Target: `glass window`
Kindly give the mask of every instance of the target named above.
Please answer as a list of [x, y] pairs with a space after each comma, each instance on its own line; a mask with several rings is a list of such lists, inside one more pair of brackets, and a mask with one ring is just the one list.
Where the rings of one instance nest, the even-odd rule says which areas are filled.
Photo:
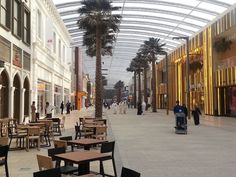
[[42, 23], [42, 15], [40, 11], [38, 9], [37, 14], [37, 35], [41, 40], [42, 36], [42, 25], [41, 27]]
[[61, 58], [61, 40], [59, 40], [58, 47], [58, 54], [60, 60]]
[[56, 34], [57, 33], [53, 32], [53, 52], [56, 53]]
[[10, 14], [10, 10], [11, 4], [9, 0], [8, 1], [6, 0], [0, 0], [1, 7], [0, 8], [0, 16], [1, 14], [0, 21], [1, 25], [6, 26], [4, 27], [10, 28], [10, 20], [11, 22], [10, 17], [11, 17]]
[[28, 44], [30, 44], [30, 12], [26, 9], [24, 9], [24, 22], [23, 31], [24, 29], [23, 34], [23, 41]]
[[19, 37], [21, 37], [21, 10], [20, 1], [18, 0], [14, 0], [13, 7], [13, 34]]
[[66, 59], [65, 52], [65, 46], [63, 44], [63, 62], [65, 62], [65, 57]]

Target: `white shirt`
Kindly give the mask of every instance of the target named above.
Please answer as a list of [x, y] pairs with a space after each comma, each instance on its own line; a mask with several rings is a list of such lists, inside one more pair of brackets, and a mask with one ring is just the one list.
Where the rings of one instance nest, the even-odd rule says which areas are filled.
[[52, 114], [52, 111], [54, 108], [55, 107], [50, 105], [44, 109], [46, 109], [46, 114]]

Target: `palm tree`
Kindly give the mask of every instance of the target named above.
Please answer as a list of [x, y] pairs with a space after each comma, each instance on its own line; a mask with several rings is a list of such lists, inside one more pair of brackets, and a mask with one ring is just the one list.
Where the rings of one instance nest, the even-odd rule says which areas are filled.
[[134, 62], [135, 61], [131, 61], [130, 65], [126, 70], [129, 72], [134, 72], [134, 77], [133, 75], [134, 81], [134, 89], [133, 100], [134, 108], [136, 108], [136, 101], [137, 103], [136, 96], [136, 73], [137, 75], [136, 69], [134, 65], [135, 65]]
[[[146, 56], [142, 53], [137, 54], [139, 55], [139, 56], [142, 60], [143, 77], [144, 88], [143, 91], [144, 100], [146, 104], [147, 105], [148, 103], [147, 88], [147, 71], [149, 68], [148, 60], [146, 58], [148, 57]], [[146, 111], [148, 107], [146, 106]]]
[[119, 103], [121, 100], [122, 94], [122, 90], [124, 87], [124, 82], [120, 80], [114, 85], [114, 87], [117, 91], [117, 102]]
[[145, 43], [141, 46], [140, 52], [147, 56], [152, 65], [152, 106], [153, 112], [156, 112], [156, 74], [155, 63], [157, 59], [156, 57], [159, 53], [164, 51], [163, 46], [165, 46], [165, 44], [160, 44], [160, 39], [156, 38], [149, 38], [149, 40], [143, 42]]
[[112, 7], [111, 1], [107, 0], [85, 0], [81, 2], [82, 6], [78, 11], [80, 15], [80, 19], [78, 20], [78, 24], [79, 28], [85, 31], [83, 38], [83, 43], [87, 48], [86, 53], [90, 56], [96, 56], [96, 74], [95, 81], [96, 87], [95, 110], [95, 118], [102, 118], [102, 110], [103, 106], [102, 104], [103, 100], [102, 96], [103, 88], [102, 83], [101, 60], [101, 56], [107, 54], [111, 55], [112, 45], [115, 39], [115, 35], [119, 30], [119, 25], [121, 21], [121, 16], [112, 14], [112, 12], [117, 10], [121, 7]]
[[137, 55], [133, 60], [135, 63], [136, 69], [137, 67], [136, 71], [138, 74], [138, 85], [139, 89], [137, 90], [139, 90], [138, 95], [138, 101], [140, 102], [142, 101], [141, 94], [142, 96], [141, 91], [141, 73], [144, 72], [144, 68], [147, 68], [148, 67], [148, 63], [146, 59], [145, 61], [145, 57], [146, 56], [142, 55], [142, 53], [137, 53]]

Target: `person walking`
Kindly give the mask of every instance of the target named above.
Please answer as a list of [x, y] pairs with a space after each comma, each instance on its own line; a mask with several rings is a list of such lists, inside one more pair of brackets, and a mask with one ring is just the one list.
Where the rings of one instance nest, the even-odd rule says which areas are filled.
[[54, 108], [54, 106], [49, 105], [49, 102], [46, 102], [45, 112], [46, 116], [46, 118], [52, 118], [52, 112]]
[[193, 110], [192, 109], [192, 114], [194, 119], [194, 123], [195, 125], [199, 125], [200, 123], [199, 119], [199, 115], [201, 115], [201, 112], [196, 103]]
[[64, 106], [64, 102], [62, 101], [60, 106], [61, 112], [62, 116], [63, 114]]
[[35, 101], [33, 101], [31, 107], [31, 121], [34, 122], [36, 121], [36, 112]]
[[142, 115], [142, 103], [140, 102], [138, 102], [137, 107], [137, 115]]
[[185, 121], [187, 125], [187, 123], [188, 111], [186, 105], [184, 103], [182, 106], [185, 116]]
[[144, 115], [146, 110], [146, 104], [144, 100], [142, 103], [142, 115]]
[[71, 107], [71, 103], [68, 101], [66, 105], [67, 110], [67, 114], [70, 114]]

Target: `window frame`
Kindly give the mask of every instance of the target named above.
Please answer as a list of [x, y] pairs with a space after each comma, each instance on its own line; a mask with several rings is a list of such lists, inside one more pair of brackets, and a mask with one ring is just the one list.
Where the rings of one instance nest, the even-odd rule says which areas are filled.
[[[0, 26], [5, 29], [5, 30], [10, 31], [11, 27], [12, 16], [11, 11], [12, 13], [12, 1], [10, 0], [6, 0], [6, 24], [2, 24], [0, 19]], [[3, 0], [0, 0], [0, 17], [1, 19], [1, 14], [2, 8], [1, 1]]]
[[[13, 0], [12, 5], [12, 19], [11, 17], [12, 21], [12, 33], [16, 38], [21, 39], [22, 35], [22, 1], [20, 0]], [[14, 27], [14, 21], [15, 19], [14, 14], [15, 2], [19, 4], [19, 8], [18, 10], [20, 11], [17, 11], [18, 15], [17, 24], [18, 28], [17, 26], [18, 31], [17, 29], [17, 34], [15, 34], [14, 29], [15, 25]]]
[[[22, 28], [22, 39], [23, 43], [24, 43], [29, 46], [31, 42], [31, 32], [30, 34], [31, 28], [31, 14], [29, 8], [27, 6], [23, 5], [23, 21], [22, 25], [23, 23]], [[26, 41], [25, 40], [25, 19], [26, 21], [25, 16], [25, 11], [28, 15], [27, 17], [29, 21], [29, 22], [27, 30], [28, 31]]]

